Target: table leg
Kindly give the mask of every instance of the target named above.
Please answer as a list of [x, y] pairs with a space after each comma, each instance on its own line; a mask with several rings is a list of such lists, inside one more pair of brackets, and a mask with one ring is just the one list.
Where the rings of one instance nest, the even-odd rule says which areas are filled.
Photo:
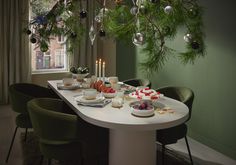
[[155, 165], [156, 163], [156, 154], [155, 135], [155, 131], [135, 131], [125, 130], [127, 131], [119, 130], [114, 130], [110, 129], [110, 133], [109, 158], [109, 165]]

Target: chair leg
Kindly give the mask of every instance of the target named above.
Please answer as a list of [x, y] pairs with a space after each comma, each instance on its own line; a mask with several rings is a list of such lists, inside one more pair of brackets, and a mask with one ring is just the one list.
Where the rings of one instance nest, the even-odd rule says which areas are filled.
[[166, 164], [165, 163], [165, 146], [166, 145], [162, 144], [162, 165]]
[[185, 140], [187, 147], [188, 152], [190, 159], [191, 165], [193, 165], [193, 162], [190, 149], [187, 138], [187, 136], [185, 136]]
[[48, 165], [51, 165], [51, 159], [48, 159]]
[[27, 134], [28, 128], [26, 128], [25, 133], [24, 142], [26, 142], [27, 138]]
[[17, 132], [18, 127], [16, 127], [11, 141], [10, 147], [8, 152], [7, 157], [5, 161], [7, 163], [11, 152], [12, 148], [14, 142], [15, 136]]
[[44, 157], [45, 156], [41, 155], [40, 160], [40, 161], [39, 165], [42, 165]]

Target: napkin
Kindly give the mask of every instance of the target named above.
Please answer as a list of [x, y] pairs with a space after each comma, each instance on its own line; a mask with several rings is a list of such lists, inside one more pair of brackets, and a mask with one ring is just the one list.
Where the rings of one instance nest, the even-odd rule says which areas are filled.
[[91, 103], [93, 102], [89, 103], [81, 102], [77, 101], [77, 104], [80, 105], [94, 107], [103, 107], [110, 103], [112, 101], [110, 99], [106, 99], [100, 102], [99, 102]]

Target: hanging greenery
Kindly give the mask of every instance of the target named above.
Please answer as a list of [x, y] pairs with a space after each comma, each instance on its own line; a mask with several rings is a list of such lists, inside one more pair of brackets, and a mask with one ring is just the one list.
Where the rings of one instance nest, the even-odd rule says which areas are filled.
[[[113, 8], [109, 10], [106, 5], [106, 0], [97, 0], [99, 11], [94, 18], [94, 21], [99, 28], [98, 32], [95, 31], [94, 24], [91, 24], [91, 27], [86, 27], [80, 22], [84, 19], [86, 19], [87, 13], [83, 8], [82, 2], [86, 0], [75, 0], [71, 1], [67, 0], [60, 0], [48, 11], [43, 9], [38, 0], [32, 0], [31, 5], [34, 9], [35, 13], [35, 17], [30, 23], [30, 27], [27, 33], [31, 35], [31, 42], [39, 45], [42, 51], [48, 51], [47, 50], [51, 35], [62, 35], [67, 36], [67, 40], [70, 44], [69, 50], [73, 50], [78, 45], [77, 43], [82, 36], [86, 32], [85, 29], [89, 29], [89, 36], [92, 45], [97, 33], [101, 37], [113, 37], [119, 40], [133, 42], [136, 46], [140, 46], [146, 57], [144, 61], [141, 64], [142, 69], [149, 72], [158, 71], [163, 67], [170, 54], [177, 53], [179, 54], [179, 58], [184, 64], [189, 63], [193, 63], [199, 57], [203, 57], [205, 53], [204, 36], [202, 18], [203, 11], [197, 0], [125, 0], [109, 0], [117, 5]], [[180, 28], [187, 30], [182, 40], [186, 43], [186, 52], [177, 52], [166, 45], [166, 40], [173, 40]], [[50, 3], [50, 0], [43, 0], [49, 3]]]
[[[203, 8], [197, 4], [197, 0], [133, 0], [131, 1], [119, 1], [114, 9], [111, 8], [105, 20], [105, 28], [107, 32], [116, 38], [123, 40], [127, 40], [132, 41], [136, 45], [141, 47], [143, 52], [147, 57], [141, 64], [142, 69], [146, 71], [151, 72], [160, 70], [168, 58], [172, 53], [178, 53], [180, 59], [184, 64], [189, 63], [194, 63], [196, 58], [204, 56], [205, 53], [204, 36], [202, 18]], [[183, 37], [183, 42], [186, 42], [186, 52], [177, 52], [166, 45], [166, 41], [174, 39], [177, 33], [180, 28], [185, 29], [186, 33]]]

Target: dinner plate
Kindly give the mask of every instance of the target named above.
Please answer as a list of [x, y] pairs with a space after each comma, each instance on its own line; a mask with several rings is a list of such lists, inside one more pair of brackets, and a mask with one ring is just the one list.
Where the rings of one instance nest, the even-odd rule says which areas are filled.
[[77, 89], [81, 86], [77, 83], [75, 83], [71, 85], [66, 86], [62, 83], [57, 83], [57, 87], [58, 89], [67, 90], [72, 90]]
[[89, 103], [94, 104], [92, 103], [97, 103], [101, 102], [105, 100], [105, 97], [101, 96], [102, 95], [97, 95], [95, 99], [89, 100], [85, 98], [83, 97], [85, 96], [79, 96], [75, 97], [75, 99], [77, 102], [84, 103]]

